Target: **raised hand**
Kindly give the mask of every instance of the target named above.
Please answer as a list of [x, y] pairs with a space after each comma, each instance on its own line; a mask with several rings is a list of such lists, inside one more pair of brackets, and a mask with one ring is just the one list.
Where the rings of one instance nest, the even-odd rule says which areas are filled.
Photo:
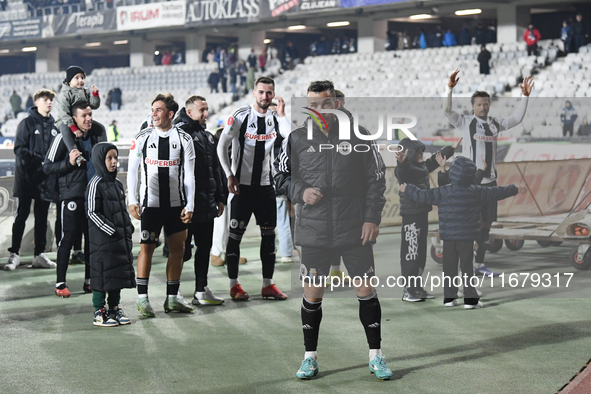
[[521, 89], [524, 96], [530, 96], [532, 90], [535, 83], [532, 78], [533, 77], [529, 76], [524, 79], [523, 83], [519, 85]]
[[527, 187], [518, 187], [518, 194], [524, 195], [528, 193], [528, 191]]
[[437, 152], [435, 158], [438, 164], [442, 167], [443, 167], [447, 164], [446, 163], [447, 158], [440, 153], [442, 152]]
[[459, 80], [459, 76], [458, 78], [457, 76], [460, 71], [459, 69], [456, 69], [450, 76], [448, 83], [448, 87], [451, 88], [455, 87], [457, 84]]
[[397, 151], [395, 154], [398, 162], [403, 163], [406, 159], [409, 151], [407, 148], [406, 151], [404, 153], [400, 151]]
[[461, 143], [463, 139], [463, 137], [462, 137], [451, 147], [455, 150], [454, 151], [458, 148]]

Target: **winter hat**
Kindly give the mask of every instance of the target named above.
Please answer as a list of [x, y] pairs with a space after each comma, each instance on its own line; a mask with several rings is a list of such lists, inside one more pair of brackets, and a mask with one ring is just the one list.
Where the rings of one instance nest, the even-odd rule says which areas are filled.
[[66, 78], [64, 82], [68, 85], [73, 78], [73, 77], [79, 73], [86, 75], [85, 71], [80, 67], [74, 65], [69, 67], [66, 70]]

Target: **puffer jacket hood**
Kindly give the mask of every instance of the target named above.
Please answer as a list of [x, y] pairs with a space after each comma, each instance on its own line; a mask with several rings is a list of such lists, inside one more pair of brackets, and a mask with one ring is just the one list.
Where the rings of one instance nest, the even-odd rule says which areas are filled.
[[424, 152], [426, 148], [425, 144], [418, 140], [412, 140], [409, 138], [405, 138], [398, 143], [403, 147], [403, 154], [408, 149], [407, 159], [411, 163], [415, 163], [415, 159], [416, 155], [420, 152]]
[[452, 185], [462, 185], [464, 186], [471, 185], [475, 176], [476, 172], [476, 167], [474, 163], [469, 159], [465, 157], [460, 156], [455, 159], [451, 166], [449, 170], [450, 174], [450, 181]]
[[[186, 112], [186, 108], [183, 108], [178, 111], [177, 115], [173, 121], [173, 124], [185, 123], [191, 131], [198, 130], [203, 130], [206, 128], [197, 121], [193, 120]], [[190, 131], [189, 134], [191, 134]]]
[[107, 142], [102, 142], [95, 145], [92, 150], [92, 161], [97, 175], [106, 180], [115, 179], [117, 174], [117, 170], [113, 173], [108, 170], [105, 163], [107, 153], [114, 148], [118, 152], [117, 148], [114, 144]]

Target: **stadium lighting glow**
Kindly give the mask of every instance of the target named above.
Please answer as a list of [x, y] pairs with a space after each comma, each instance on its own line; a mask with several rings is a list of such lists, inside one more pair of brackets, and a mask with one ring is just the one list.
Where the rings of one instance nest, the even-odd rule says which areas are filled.
[[459, 16], [472, 15], [480, 14], [483, 11], [480, 9], [467, 9], [465, 10], [459, 10], [455, 11], [455, 15]]
[[302, 30], [306, 29], [306, 26], [304, 25], [292, 25], [294, 26], [290, 26], [289, 25], [288, 30]]
[[9, 49], [1, 49], [0, 52], [0, 54], [9, 53]]
[[428, 14], [415, 14], [417, 15], [412, 15], [408, 18], [412, 20], [428, 19], [432, 18], [432, 15]]
[[155, 56], [156, 54], [156, 56], [160, 54], [160, 53], [157, 49], [154, 53]]
[[96, 47], [101, 46], [101, 43], [99, 42], [93, 42], [89, 43], [86, 43], [85, 46], [88, 47]]
[[266, 44], [272, 43], [271, 42], [271, 40], [269, 39], [264, 39], [263, 43]]
[[23, 50], [21, 51], [26, 52], [33, 52], [37, 50], [37, 47], [25, 47], [21, 49]]
[[336, 27], [347, 26], [351, 23], [348, 21], [341, 21], [337, 22], [333, 22], [327, 23], [327, 27]]
[[113, 44], [116, 45], [123, 45], [128, 44], [129, 41], [127, 40], [117, 40], [119, 41], [114, 41]]

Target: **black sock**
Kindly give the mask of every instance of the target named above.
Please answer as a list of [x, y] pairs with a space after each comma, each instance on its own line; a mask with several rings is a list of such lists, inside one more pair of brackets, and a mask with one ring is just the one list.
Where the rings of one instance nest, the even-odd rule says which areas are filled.
[[308, 301], [304, 295], [302, 300], [301, 309], [301, 318], [304, 337], [304, 343], [306, 352], [316, 351], [318, 342], [319, 328], [322, 318], [322, 311], [321, 307], [322, 301], [314, 302]]
[[359, 317], [365, 330], [368, 343], [370, 349], [381, 349], [381, 309], [379, 301], [375, 290], [372, 294], [366, 297], [359, 298]]
[[138, 277], [136, 281], [137, 283], [137, 287], [138, 295], [147, 295], [148, 293], [148, 284], [149, 278], [140, 278]]
[[230, 231], [227, 245], [226, 250], [226, 264], [228, 272], [228, 278], [233, 279], [237, 279], [239, 270], [240, 244], [243, 233], [238, 233]]
[[180, 285], [180, 280], [173, 280], [171, 281], [167, 281], [167, 295], [169, 295], [176, 296], [178, 293]]
[[486, 250], [486, 243], [489, 239], [490, 228], [480, 228], [479, 237], [478, 235], [477, 242], [478, 248], [476, 253], [475, 262], [483, 265], [485, 256]]
[[260, 254], [262, 265], [262, 276], [269, 279], [273, 278], [275, 264], [276, 260], [275, 247], [275, 229], [261, 229], [261, 237]]

